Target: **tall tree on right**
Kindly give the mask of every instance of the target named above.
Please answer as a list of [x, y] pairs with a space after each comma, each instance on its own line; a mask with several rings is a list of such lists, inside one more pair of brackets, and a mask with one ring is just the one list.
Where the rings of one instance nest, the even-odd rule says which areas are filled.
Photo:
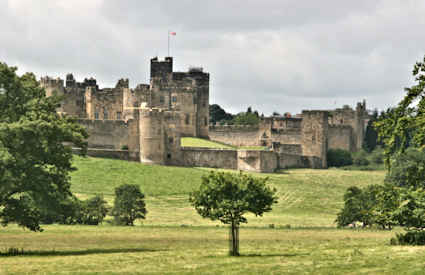
[[402, 101], [398, 105], [394, 110], [385, 117], [376, 122], [375, 125], [378, 130], [378, 135], [380, 139], [385, 145], [385, 156], [388, 167], [392, 166], [391, 165], [390, 159], [398, 154], [403, 153], [409, 146], [420, 147], [425, 147], [425, 56], [422, 61], [418, 62], [414, 65], [413, 72], [416, 82], [412, 87], [405, 88], [406, 94]]

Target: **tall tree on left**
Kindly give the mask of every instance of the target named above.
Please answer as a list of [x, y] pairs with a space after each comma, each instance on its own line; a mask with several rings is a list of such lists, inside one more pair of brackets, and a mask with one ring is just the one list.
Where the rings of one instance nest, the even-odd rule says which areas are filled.
[[60, 103], [60, 99], [56, 97], [46, 97], [44, 89], [40, 88], [34, 74], [27, 73], [19, 77], [16, 73], [17, 68], [8, 66], [0, 61], [0, 221], [3, 227], [13, 222], [34, 231], [43, 231], [40, 227], [40, 213], [47, 209], [60, 209], [59, 203], [71, 196], [69, 172], [75, 169], [72, 165], [72, 152], [69, 144], [82, 148], [85, 153], [88, 146], [85, 140], [88, 136], [85, 130], [71, 118], [57, 114], [56, 109]]

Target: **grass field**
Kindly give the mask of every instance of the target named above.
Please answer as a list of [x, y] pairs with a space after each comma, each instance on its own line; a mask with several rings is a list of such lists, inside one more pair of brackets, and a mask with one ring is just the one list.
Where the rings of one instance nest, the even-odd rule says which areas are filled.
[[72, 191], [83, 199], [101, 192], [112, 206], [114, 188], [123, 183], [138, 183], [146, 195], [147, 219], [133, 227], [116, 227], [105, 223], [100, 226], [72, 226], [54, 225], [44, 226], [45, 231], [41, 233], [29, 232], [13, 225], [0, 229], [0, 253], [10, 248], [24, 249], [24, 256], [0, 256], [0, 274], [26, 274], [64, 273], [93, 274], [132, 273], [168, 273], [219, 274], [228, 273], [251, 274], [289, 273], [332, 274], [425, 274], [425, 247], [389, 246], [389, 239], [395, 235], [394, 231], [336, 229], [333, 222], [336, 214], [342, 205], [342, 195], [347, 187], [353, 185], [363, 186], [374, 183], [382, 183], [385, 171], [347, 171], [335, 169], [323, 170], [295, 169], [276, 174], [254, 174], [259, 177], [270, 177], [270, 184], [277, 188], [280, 202], [274, 206], [272, 211], [261, 218], [248, 216], [249, 223], [241, 228], [240, 235], [242, 257], [227, 257], [228, 229], [221, 224], [200, 218], [188, 203], [188, 193], [199, 186], [201, 175], [208, 173], [210, 169], [149, 166], [126, 161], [76, 157], [75, 165], [80, 169], [72, 174]]
[[181, 139], [181, 146], [184, 147], [198, 147], [205, 148], [226, 149], [234, 149], [255, 150], [265, 150], [268, 148], [264, 146], [244, 146], [238, 147], [227, 144], [217, 142], [205, 139], [190, 137], [184, 137], [182, 138]]

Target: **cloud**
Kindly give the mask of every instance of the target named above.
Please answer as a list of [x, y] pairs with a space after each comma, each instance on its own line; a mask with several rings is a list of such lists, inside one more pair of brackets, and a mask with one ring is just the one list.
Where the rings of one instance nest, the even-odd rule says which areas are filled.
[[175, 70], [182, 71], [191, 66], [201, 66], [211, 74], [211, 100], [234, 112], [242, 111], [251, 106], [266, 114], [276, 111], [299, 112], [303, 109], [326, 109], [348, 104], [352, 105], [366, 98], [369, 107], [382, 109], [397, 103], [403, 95], [403, 87], [412, 85], [411, 68], [415, 61], [422, 59], [425, 36], [421, 31], [425, 26], [425, 2], [417, 0], [345, 1], [332, 0], [314, 1], [269, 0], [169, 1], [162, 0], [152, 1], [129, 0], [125, 1], [56, 1], [50, 0], [41, 2], [18, 0], [0, 0], [0, 59], [11, 65], [18, 65], [21, 71], [33, 71], [38, 75], [63, 76], [70, 71], [79, 79], [89, 76], [95, 76], [102, 86], [113, 86], [119, 77], [129, 77], [131, 86], [149, 81], [149, 59], [153, 56], [163, 56], [167, 54], [167, 30], [177, 31], [177, 36], [171, 38], [171, 53], [175, 58]]

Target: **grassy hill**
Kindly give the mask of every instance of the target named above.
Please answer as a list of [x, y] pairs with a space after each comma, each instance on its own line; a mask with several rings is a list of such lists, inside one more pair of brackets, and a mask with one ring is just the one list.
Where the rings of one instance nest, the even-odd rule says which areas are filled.
[[[357, 171], [296, 169], [274, 174], [255, 174], [255, 176], [270, 178], [270, 184], [278, 189], [279, 202], [270, 213], [266, 213], [263, 218], [248, 217], [249, 223], [240, 230], [242, 257], [227, 257], [228, 228], [219, 223], [201, 219], [188, 202], [188, 193], [199, 186], [201, 176], [208, 173], [210, 169], [155, 166], [148, 166], [138, 163], [115, 160], [75, 157], [75, 165], [79, 169], [72, 174], [72, 191], [83, 199], [102, 192], [112, 206], [114, 188], [123, 183], [132, 183], [140, 185], [145, 194], [148, 212], [146, 220], [134, 227], [112, 226], [107, 223], [97, 226], [82, 226], [46, 225], [44, 233], [32, 233], [12, 225], [0, 230], [0, 274], [44, 274], [57, 273], [98, 274], [136, 273], [151, 274], [180, 273], [191, 274], [347, 274], [423, 274], [425, 253], [425, 247], [389, 246], [389, 239], [395, 235], [395, 231], [336, 229], [334, 223], [335, 216], [342, 204], [342, 196], [347, 187], [353, 185], [363, 186], [373, 183], [382, 183], [385, 171]], [[24, 256], [6, 256], [9, 248], [25, 249]]]
[[[161, 166], [149, 166], [134, 162], [106, 159], [75, 157], [75, 164], [78, 170], [72, 174], [72, 191], [82, 198], [90, 197], [95, 194], [102, 193], [112, 203], [114, 188], [124, 183], [138, 184], [146, 195], [149, 214], [144, 224], [159, 225], [177, 225], [184, 224], [197, 225], [212, 224], [207, 220], [201, 219], [190, 206], [188, 200], [189, 193], [200, 185], [201, 177], [212, 169], [204, 168], [192, 168]], [[265, 214], [263, 218], [251, 218], [248, 225], [257, 226], [267, 224], [299, 226], [333, 227], [336, 214], [342, 205], [342, 196], [347, 187], [352, 185], [363, 186], [375, 183], [382, 183], [384, 176], [384, 171], [367, 172], [363, 171], [347, 171], [332, 169], [326, 170], [295, 169], [273, 174], [254, 174], [259, 177], [269, 177], [271, 183], [278, 191], [279, 203], [273, 207], [273, 211]], [[173, 215], [169, 214], [169, 209], [173, 209]]]

